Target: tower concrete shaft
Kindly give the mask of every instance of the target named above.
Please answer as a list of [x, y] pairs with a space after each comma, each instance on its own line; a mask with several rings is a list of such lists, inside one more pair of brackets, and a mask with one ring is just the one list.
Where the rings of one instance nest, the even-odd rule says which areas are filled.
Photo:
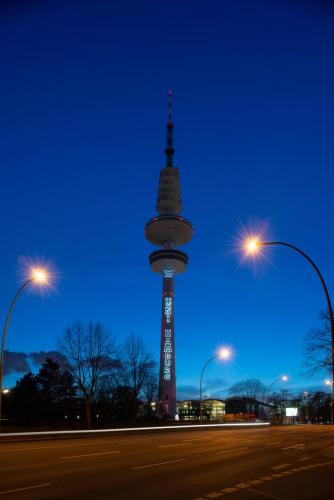
[[162, 306], [161, 335], [160, 367], [159, 388], [159, 412], [161, 416], [165, 416], [171, 418], [175, 418], [176, 412], [176, 385], [175, 362], [174, 318], [174, 282], [173, 277], [167, 277], [163, 276], [163, 283]]

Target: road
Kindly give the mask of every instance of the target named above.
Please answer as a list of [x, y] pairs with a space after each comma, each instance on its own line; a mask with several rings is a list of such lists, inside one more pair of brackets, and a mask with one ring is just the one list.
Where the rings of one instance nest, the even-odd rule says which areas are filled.
[[21, 499], [55, 499], [59, 500], [94, 499], [197, 500], [223, 498], [230, 500], [271, 499], [291, 500], [304, 499], [334, 499], [334, 428], [330, 426], [309, 426], [268, 427], [264, 428], [158, 431], [135, 434], [99, 436], [0, 444], [0, 498]]

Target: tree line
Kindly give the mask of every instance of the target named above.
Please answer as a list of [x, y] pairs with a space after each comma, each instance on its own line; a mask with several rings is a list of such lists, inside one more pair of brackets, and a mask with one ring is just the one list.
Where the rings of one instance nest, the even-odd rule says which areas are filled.
[[121, 423], [134, 423], [140, 414], [141, 419], [154, 418], [152, 403], [157, 399], [158, 387], [158, 378], [155, 361], [140, 338], [132, 333], [121, 346], [117, 346], [108, 327], [99, 322], [84, 323], [79, 321], [68, 326], [58, 343], [63, 362], [46, 359], [36, 375], [30, 372], [20, 379], [4, 400], [5, 413], [13, 423], [25, 425], [61, 424], [85, 421], [86, 426], [90, 428], [94, 425], [108, 425]]
[[316, 423], [329, 422], [331, 417], [331, 395], [327, 392], [319, 390], [313, 391], [306, 391], [296, 394], [291, 393], [289, 390], [284, 389], [277, 392], [269, 392], [269, 388], [257, 379], [247, 379], [236, 383], [231, 386], [229, 390], [229, 396], [233, 398], [239, 398], [249, 402], [255, 401], [259, 403], [264, 403], [270, 407], [271, 418], [272, 422], [281, 423], [284, 421], [286, 407], [298, 408], [298, 417], [299, 421]]
[[[121, 346], [117, 345], [108, 327], [99, 322], [84, 323], [79, 321], [68, 326], [58, 342], [58, 360], [50, 358], [45, 360], [37, 374], [29, 372], [20, 379], [12, 390], [4, 398], [4, 413], [10, 422], [21, 425], [46, 424], [79, 424], [84, 421], [86, 426], [133, 423], [139, 418], [143, 420], [155, 418], [155, 405], [158, 394], [158, 382], [157, 365], [141, 339], [131, 334]], [[268, 388], [257, 379], [248, 379], [232, 385], [229, 390], [229, 396], [269, 402], [275, 407], [278, 415], [282, 415], [287, 405], [295, 405], [299, 407], [304, 420], [328, 419], [330, 408], [330, 396], [323, 391], [297, 395], [292, 395], [287, 390], [268, 395]], [[320, 328], [310, 331], [306, 338], [304, 366], [307, 370], [306, 375], [312, 376], [317, 373], [331, 374], [331, 340], [328, 313], [321, 313], [322, 324]]]

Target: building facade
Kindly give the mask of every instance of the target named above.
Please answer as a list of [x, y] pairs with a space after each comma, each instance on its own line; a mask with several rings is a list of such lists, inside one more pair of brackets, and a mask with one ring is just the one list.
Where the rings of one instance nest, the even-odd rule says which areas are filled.
[[[223, 400], [217, 399], [205, 399], [202, 403], [202, 408], [203, 422], [214, 422], [219, 423], [224, 421], [225, 415], [225, 404]], [[200, 421], [200, 400], [184, 400], [177, 403], [177, 409], [178, 415], [180, 420], [187, 421]]]

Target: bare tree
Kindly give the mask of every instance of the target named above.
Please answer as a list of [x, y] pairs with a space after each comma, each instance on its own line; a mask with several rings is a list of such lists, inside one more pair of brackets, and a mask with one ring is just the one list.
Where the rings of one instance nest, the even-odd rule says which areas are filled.
[[122, 352], [122, 367], [120, 373], [122, 383], [131, 390], [132, 400], [132, 416], [134, 422], [136, 420], [138, 405], [138, 400], [152, 376], [154, 368], [156, 364], [146, 349], [144, 344], [141, 339], [132, 334], [125, 342]]
[[325, 312], [321, 312], [320, 317], [322, 321], [322, 326], [317, 329], [310, 330], [305, 339], [304, 357], [304, 367], [307, 369], [306, 374], [310, 377], [318, 373], [330, 373], [332, 364], [331, 353], [332, 346], [330, 329], [329, 316], [327, 311]]
[[284, 419], [285, 412], [285, 408], [286, 408], [291, 398], [291, 395], [288, 390], [282, 390], [278, 393], [272, 393], [268, 399], [268, 400], [274, 407], [274, 421], [282, 423]]
[[154, 412], [153, 413], [152, 403], [157, 400], [158, 396], [159, 384], [159, 380], [158, 373], [152, 370], [145, 379], [143, 386], [143, 394], [145, 398], [147, 409], [147, 414], [151, 416]]
[[59, 345], [61, 352], [67, 357], [67, 368], [72, 375], [80, 393], [85, 400], [86, 422], [88, 427], [92, 427], [92, 404], [99, 390], [99, 386], [112, 378], [114, 374], [114, 369], [117, 364], [113, 358], [116, 352], [114, 342], [111, 337], [110, 331], [103, 324], [90, 322], [86, 325], [81, 322], [76, 322], [66, 328], [65, 332], [59, 341]]
[[246, 379], [248, 380], [238, 382], [232, 385], [229, 390], [229, 395], [233, 397], [241, 397], [257, 399], [263, 399], [266, 392], [266, 389], [264, 385], [260, 380], [256, 379]]

